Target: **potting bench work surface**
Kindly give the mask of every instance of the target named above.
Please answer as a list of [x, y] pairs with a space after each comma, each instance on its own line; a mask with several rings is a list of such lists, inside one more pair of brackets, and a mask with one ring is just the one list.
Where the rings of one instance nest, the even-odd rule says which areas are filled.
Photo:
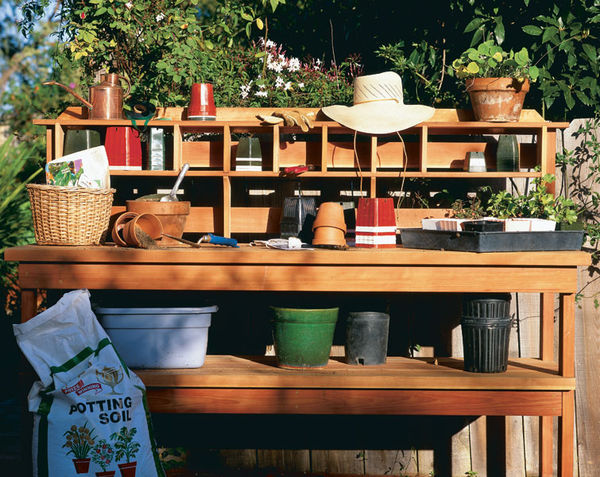
[[[354, 292], [528, 292], [541, 294], [541, 351], [539, 359], [511, 359], [506, 374], [480, 374], [464, 372], [461, 358], [418, 359], [390, 357], [385, 365], [369, 367], [351, 366], [332, 359], [325, 368], [305, 370], [278, 369], [270, 357], [208, 356], [203, 368], [187, 369], [136, 370], [147, 386], [150, 408], [155, 412], [273, 414], [487, 415], [491, 416], [528, 415], [540, 416], [540, 475], [553, 475], [553, 416], [558, 416], [558, 467], [560, 476], [571, 476], [573, 472], [574, 412], [574, 319], [577, 267], [590, 264], [589, 255], [581, 251], [477, 253], [405, 249], [302, 250], [290, 252], [243, 246], [238, 250], [207, 246], [200, 249], [179, 248], [144, 250], [105, 246], [85, 247], [31, 246], [7, 249], [4, 259], [19, 262], [19, 280], [22, 291], [22, 320], [35, 316], [38, 289], [147, 290]], [[559, 355], [554, 357], [554, 295], [559, 294], [560, 309], [558, 323]]]

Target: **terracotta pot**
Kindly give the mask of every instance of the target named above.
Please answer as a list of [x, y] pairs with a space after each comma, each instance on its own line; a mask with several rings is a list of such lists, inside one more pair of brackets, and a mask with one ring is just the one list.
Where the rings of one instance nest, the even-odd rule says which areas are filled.
[[128, 246], [123, 236], [123, 230], [126, 224], [131, 220], [139, 214], [132, 212], [125, 212], [120, 215], [117, 218], [112, 229], [111, 234], [114, 243], [120, 246]]
[[123, 230], [123, 235], [127, 245], [135, 247], [141, 247], [145, 245], [135, 232], [138, 227], [152, 239], [156, 240], [162, 238], [163, 228], [161, 222], [154, 214], [138, 214], [126, 224]]
[[136, 473], [136, 470], [137, 462], [130, 462], [132, 463], [128, 463], [118, 464], [119, 469], [122, 477], [135, 477]]
[[[167, 202], [147, 201], [141, 201], [127, 200], [126, 205], [127, 211], [131, 212], [152, 214], [159, 218], [165, 233], [181, 238], [183, 233], [188, 216], [190, 212], [190, 201]], [[181, 245], [175, 240], [164, 236], [160, 242], [160, 246], [169, 245]]]
[[327, 226], [338, 228], [345, 233], [347, 230], [344, 218], [344, 211], [342, 205], [336, 202], [324, 202], [319, 207], [315, 221], [313, 223], [312, 230], [315, 231], [318, 227]]
[[75, 468], [77, 474], [87, 474], [89, 470], [90, 460], [92, 459], [88, 458], [85, 458], [81, 459], [73, 459], [73, 461]]
[[318, 246], [329, 246], [344, 247], [346, 246], [345, 235], [345, 230], [341, 229], [337, 227], [327, 226], [321, 226], [314, 229], [314, 237], [311, 244]]
[[466, 89], [469, 94], [474, 114], [476, 120], [480, 121], [499, 122], [514, 122], [519, 120], [525, 96], [529, 89], [529, 80], [526, 79], [522, 84], [513, 78], [473, 78], [466, 80]]
[[110, 470], [112, 471], [107, 471], [97, 472], [95, 473], [96, 477], [114, 477], [114, 476], [116, 472], [115, 470]]

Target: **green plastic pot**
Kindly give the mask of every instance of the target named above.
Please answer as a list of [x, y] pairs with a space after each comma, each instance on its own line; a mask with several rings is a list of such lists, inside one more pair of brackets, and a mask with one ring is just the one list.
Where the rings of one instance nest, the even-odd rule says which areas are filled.
[[273, 336], [276, 356], [280, 367], [299, 368], [307, 368], [322, 367], [326, 365], [328, 361], [333, 340], [334, 331], [338, 316], [339, 308], [317, 309], [302, 309], [271, 307], [273, 314]]

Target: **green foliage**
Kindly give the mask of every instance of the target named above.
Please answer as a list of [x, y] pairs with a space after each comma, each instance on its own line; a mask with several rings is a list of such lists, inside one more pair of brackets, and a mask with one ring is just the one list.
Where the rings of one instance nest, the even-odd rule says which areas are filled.
[[439, 64], [441, 57], [439, 49], [423, 40], [413, 45], [413, 49], [407, 57], [405, 50], [405, 42], [400, 40], [397, 44], [384, 45], [378, 48], [376, 52], [378, 56], [388, 61], [392, 70], [396, 71], [403, 79], [403, 88], [408, 91], [413, 102], [432, 104], [436, 106], [453, 106], [454, 100], [453, 93], [444, 86], [444, 69]]
[[[253, 3], [240, 0], [217, 1], [209, 15], [200, 0], [137, 0], [133, 1], [93, 0], [82, 2], [67, 0], [61, 4], [61, 18], [57, 32], [61, 42], [53, 53], [59, 69], [74, 68], [81, 70], [83, 87], [95, 83], [95, 75], [100, 70], [120, 73], [131, 81], [133, 98], [148, 100], [158, 105], [180, 105], [188, 102], [190, 85], [199, 82], [214, 82], [221, 72], [215, 57], [222, 57], [235, 44], [242, 44], [251, 36], [253, 29], [260, 30], [265, 28], [267, 9], [274, 11], [285, 0], [262, 0]], [[48, 0], [33, 0], [22, 5], [25, 20], [21, 25], [24, 32], [30, 32], [38, 12], [48, 5]]]
[[547, 174], [540, 178], [536, 178], [533, 182], [533, 187], [525, 194], [514, 195], [507, 191], [503, 190], [493, 193], [489, 187], [483, 187], [479, 189], [474, 197], [466, 201], [459, 199], [452, 204], [454, 216], [460, 218], [476, 219], [488, 216], [504, 219], [509, 218], [538, 218], [552, 220], [558, 223], [572, 224], [577, 221], [578, 215], [576, 206], [572, 199], [560, 196], [556, 196], [548, 191], [548, 185], [555, 180], [554, 176]]
[[[13, 146], [9, 140], [0, 145], [0, 224], [0, 256], [6, 248], [30, 243], [34, 241], [33, 231], [29, 203], [25, 188], [26, 184], [42, 171], [39, 169], [22, 179], [23, 171], [31, 160], [31, 149], [24, 144]], [[7, 290], [13, 288], [16, 269], [14, 264], [0, 260], [0, 277], [3, 303], [3, 307], [5, 303]]]
[[589, 245], [592, 249], [592, 256], [595, 264], [600, 260], [600, 195], [599, 189], [600, 181], [600, 118], [585, 121], [581, 127], [574, 134], [577, 145], [573, 150], [565, 150], [557, 155], [557, 167], [561, 168], [565, 179], [563, 185], [563, 194], [572, 197], [577, 206], [577, 212], [579, 219], [583, 222]]
[[516, 79], [521, 82], [528, 78], [532, 81], [536, 81], [539, 75], [539, 71], [536, 65], [532, 65], [527, 49], [523, 47], [515, 53], [512, 49], [508, 53], [500, 46], [495, 44], [493, 40], [488, 40], [478, 45], [477, 48], [470, 48], [463, 52], [461, 56], [453, 61], [452, 66], [455, 71], [458, 78], [507, 77]]

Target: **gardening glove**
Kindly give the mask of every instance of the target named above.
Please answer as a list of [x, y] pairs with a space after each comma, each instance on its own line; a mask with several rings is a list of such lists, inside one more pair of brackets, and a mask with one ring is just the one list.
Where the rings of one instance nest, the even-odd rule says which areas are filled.
[[313, 127], [313, 119], [315, 115], [315, 112], [305, 113], [296, 110], [275, 111], [272, 115], [258, 115], [262, 120], [270, 124], [279, 124], [283, 121], [287, 127], [299, 126], [303, 132], [308, 132], [309, 129]]

